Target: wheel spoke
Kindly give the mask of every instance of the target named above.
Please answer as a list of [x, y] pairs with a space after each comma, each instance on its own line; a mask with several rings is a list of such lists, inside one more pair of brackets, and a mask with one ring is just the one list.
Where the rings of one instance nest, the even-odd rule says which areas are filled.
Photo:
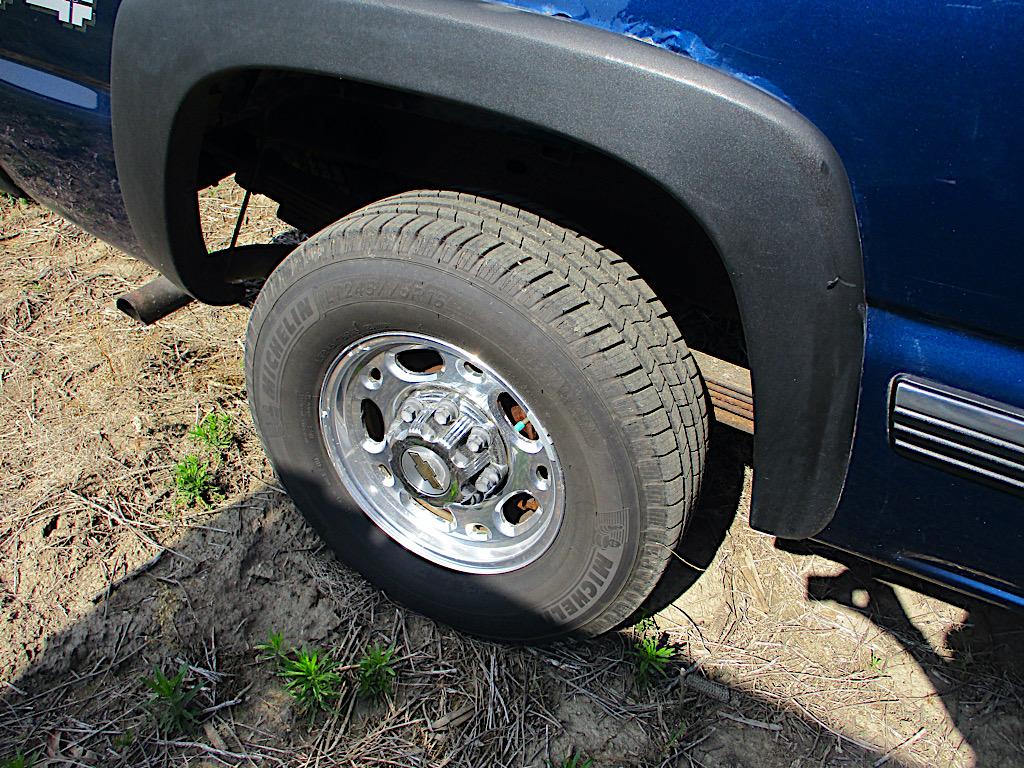
[[448, 509], [455, 518], [456, 526], [461, 532], [471, 533], [473, 528], [479, 526], [488, 531], [488, 538], [494, 538], [505, 537], [499, 529], [496, 520], [495, 501], [492, 499], [477, 505], [451, 505]]
[[380, 410], [387, 425], [396, 415], [395, 410], [397, 402], [402, 394], [410, 385], [388, 373], [384, 373], [380, 388], [373, 390], [367, 390], [362, 393], [364, 397], [373, 401]]
[[[549, 478], [551, 461], [541, 446], [537, 446], [537, 450], [533, 451], [524, 450], [519, 444], [514, 444], [511, 448], [510, 453], [511, 461], [506, 488], [533, 493], [546, 489], [543, 483], [537, 483], [538, 472], [543, 470], [547, 472]], [[549, 479], [547, 487], [552, 486]]]
[[461, 382], [461, 377], [458, 371], [460, 366], [463, 361], [462, 357], [448, 350], [442, 349], [436, 349], [437, 353], [440, 355], [443, 362], [443, 368], [436, 373], [436, 381], [452, 384], [457, 384]]
[[[396, 416], [395, 411], [396, 404], [402, 393], [411, 386], [410, 382], [403, 380], [394, 374], [393, 355], [378, 355], [370, 365], [365, 366], [363, 373], [360, 377], [360, 385], [354, 388], [354, 395], [373, 401], [380, 410], [387, 425]], [[374, 371], [380, 376], [371, 376]]]
[[485, 372], [474, 365], [465, 357], [449, 350], [439, 349], [438, 352], [441, 356], [443, 361], [443, 369], [436, 374], [436, 381], [441, 384], [449, 385], [468, 395], [478, 397], [486, 393], [488, 387], [493, 386], [493, 380]]

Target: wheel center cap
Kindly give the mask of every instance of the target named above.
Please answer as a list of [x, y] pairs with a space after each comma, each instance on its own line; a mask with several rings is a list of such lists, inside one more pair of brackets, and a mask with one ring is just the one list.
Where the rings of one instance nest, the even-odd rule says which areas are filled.
[[427, 496], [440, 496], [445, 494], [449, 489], [451, 482], [451, 472], [446, 462], [435, 452], [425, 447], [415, 446], [405, 451], [401, 458], [401, 471], [407, 483], [420, 493]]

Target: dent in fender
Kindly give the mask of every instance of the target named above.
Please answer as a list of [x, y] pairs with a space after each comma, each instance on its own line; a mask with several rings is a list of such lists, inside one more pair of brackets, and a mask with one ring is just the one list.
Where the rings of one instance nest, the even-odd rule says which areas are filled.
[[717, 69], [769, 93], [787, 103], [792, 104], [781, 90], [765, 78], [745, 73], [733, 66], [723, 54], [709, 47], [696, 33], [683, 29], [653, 26], [650, 21], [639, 18], [628, 12], [628, 5], [616, 11], [612, 17], [593, 12], [586, 4], [577, 0], [570, 0], [554, 3], [537, 3], [526, 0], [490, 0], [498, 3], [548, 16], [569, 18], [599, 28], [609, 30], [690, 58], [695, 61]]

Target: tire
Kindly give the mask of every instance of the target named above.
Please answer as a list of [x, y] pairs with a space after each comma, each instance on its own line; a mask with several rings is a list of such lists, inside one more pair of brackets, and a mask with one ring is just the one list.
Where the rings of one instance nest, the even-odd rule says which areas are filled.
[[[708, 434], [707, 400], [697, 367], [664, 307], [631, 267], [611, 252], [584, 237], [520, 209], [458, 192], [416, 191], [388, 198], [351, 214], [304, 243], [272, 273], [255, 302], [246, 338], [246, 369], [250, 406], [269, 458], [293, 501], [339, 557], [404, 605], [469, 633], [507, 641], [538, 642], [569, 636], [593, 636], [614, 628], [634, 612], [657, 583], [683, 530], [699, 490]], [[364, 488], [337, 468], [350, 454], [334, 447], [331, 423], [348, 424], [345, 407], [327, 417], [336, 370], [346, 370], [348, 357], [373, 345], [360, 339], [391, 339], [401, 332], [439, 340], [472, 354], [529, 405], [528, 418], [543, 426], [540, 436], [557, 465], [558, 495], [546, 509], [535, 524], [553, 537], [542, 552], [535, 545], [530, 563], [502, 572], [466, 572], [410, 550], [361, 510], [359, 502], [380, 489]], [[450, 543], [483, 558], [475, 542], [460, 537]], [[403, 484], [416, 477], [395, 463]]]

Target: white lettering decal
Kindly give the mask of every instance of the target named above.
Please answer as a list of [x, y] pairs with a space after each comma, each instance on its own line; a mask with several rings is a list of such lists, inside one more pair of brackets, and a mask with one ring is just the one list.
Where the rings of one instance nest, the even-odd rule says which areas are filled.
[[61, 22], [77, 27], [83, 28], [92, 22], [94, 17], [94, 0], [26, 0], [28, 4], [40, 10], [54, 11]]

